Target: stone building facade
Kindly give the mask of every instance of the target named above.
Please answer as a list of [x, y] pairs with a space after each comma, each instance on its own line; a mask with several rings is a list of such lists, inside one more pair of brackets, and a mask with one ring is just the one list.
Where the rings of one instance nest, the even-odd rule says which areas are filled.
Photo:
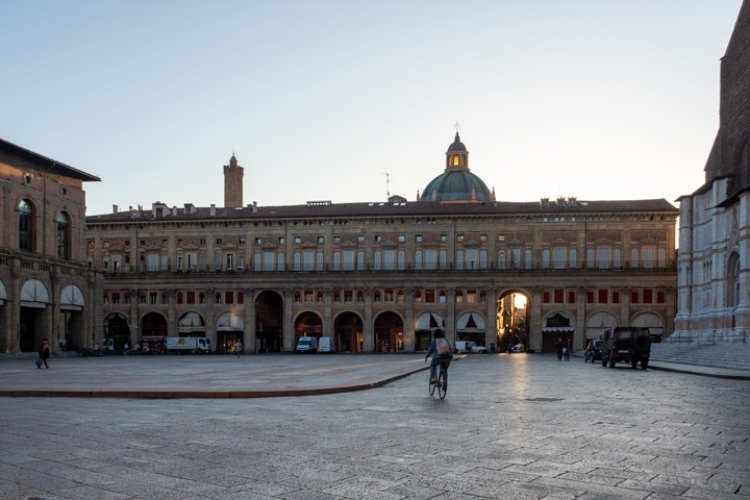
[[0, 139], [0, 209], [2, 220], [0, 235], [0, 352], [11, 354], [36, 351], [44, 337], [49, 340], [53, 350], [94, 345], [94, 333], [102, 330], [103, 277], [86, 264], [85, 209], [85, 195], [82, 182], [100, 181], [96, 177]]
[[496, 202], [494, 193], [468, 169], [468, 151], [457, 134], [446, 155], [446, 168], [414, 202], [396, 196], [384, 202], [336, 203], [321, 201], [289, 206], [197, 207], [189, 203], [179, 207], [160, 203], [86, 218], [88, 259], [91, 268], [104, 273], [104, 328], [98, 335], [113, 337], [117, 344], [139, 344], [159, 351], [167, 336], [209, 336], [216, 350], [229, 350], [238, 339], [250, 352], [292, 351], [299, 336], [331, 336], [338, 351], [390, 352], [424, 350], [436, 328], [444, 329], [450, 341], [469, 339], [486, 346], [522, 342], [536, 351], [550, 350], [559, 337], [570, 339], [578, 349], [609, 326], [641, 325], [667, 335], [673, 331], [676, 300], [676, 208], [665, 200], [582, 201], [571, 198], [525, 202]]
[[680, 235], [678, 285], [678, 313], [676, 319], [676, 336], [703, 341], [725, 341], [746, 340], [750, 331], [750, 1], [744, 0], [725, 54], [721, 61], [721, 78], [719, 112], [719, 129], [705, 167], [705, 183], [692, 194], [680, 198]]

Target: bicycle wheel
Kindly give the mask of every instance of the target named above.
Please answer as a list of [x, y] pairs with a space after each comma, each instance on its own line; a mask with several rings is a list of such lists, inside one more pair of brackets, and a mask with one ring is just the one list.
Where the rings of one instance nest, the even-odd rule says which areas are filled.
[[428, 377], [428, 391], [431, 397], [433, 395], [438, 384], [436, 383], [432, 383]]
[[446, 395], [447, 391], [447, 375], [445, 369], [441, 369], [439, 373], [437, 385], [438, 390], [438, 394], [440, 399], [444, 399]]

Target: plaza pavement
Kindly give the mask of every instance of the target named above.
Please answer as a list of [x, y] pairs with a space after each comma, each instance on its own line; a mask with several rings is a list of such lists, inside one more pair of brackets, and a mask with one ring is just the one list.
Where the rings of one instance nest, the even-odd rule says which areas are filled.
[[428, 395], [422, 355], [363, 355], [303, 356], [287, 355], [52, 358], [49, 369], [35, 369], [32, 359], [0, 359], [0, 483], [0, 500], [110, 499], [115, 500], [296, 499], [471, 500], [495, 498], [516, 500], [605, 499], [675, 500], [680, 499], [750, 499], [750, 385], [747, 380], [702, 376], [663, 370], [634, 370], [623, 365], [613, 369], [584, 363], [579, 357], [563, 363], [548, 355], [471, 355], [451, 364], [448, 397], [443, 401]]
[[[120, 356], [74, 357], [70, 355], [52, 358], [49, 362], [51, 371], [42, 367], [29, 374], [29, 369], [35, 367], [33, 358], [0, 358], [0, 397], [116, 397], [161, 399], [184, 398], [246, 398], [318, 395], [363, 390], [383, 385], [428, 368], [423, 355], [402, 353], [397, 355], [367, 354], [301, 355], [282, 354], [193, 356], [189, 355], [153, 356]], [[653, 361], [650, 368], [696, 375], [743, 380], [750, 380], [750, 372], [738, 370]], [[581, 362], [582, 356], [572, 356], [573, 362]], [[499, 354], [494, 356], [501, 358], [509, 355]]]

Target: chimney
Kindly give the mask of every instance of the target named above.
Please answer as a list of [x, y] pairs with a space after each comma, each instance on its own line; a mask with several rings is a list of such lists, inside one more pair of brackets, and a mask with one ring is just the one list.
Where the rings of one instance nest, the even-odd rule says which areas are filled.
[[210, 207], [210, 216], [215, 216], [216, 214], [216, 208], [215, 204], [211, 204]]
[[112, 209], [115, 214], [119, 212], [119, 206], [115, 204], [113, 204]]

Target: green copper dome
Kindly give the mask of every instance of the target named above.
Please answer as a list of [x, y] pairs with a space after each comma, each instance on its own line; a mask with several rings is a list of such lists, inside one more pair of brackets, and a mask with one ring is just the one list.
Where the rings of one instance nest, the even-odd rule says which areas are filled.
[[420, 197], [420, 201], [459, 202], [489, 202], [494, 201], [494, 195], [483, 181], [468, 169], [468, 151], [461, 141], [457, 131], [454, 142], [449, 147], [446, 153], [446, 167], [444, 172], [432, 180], [426, 187]]

